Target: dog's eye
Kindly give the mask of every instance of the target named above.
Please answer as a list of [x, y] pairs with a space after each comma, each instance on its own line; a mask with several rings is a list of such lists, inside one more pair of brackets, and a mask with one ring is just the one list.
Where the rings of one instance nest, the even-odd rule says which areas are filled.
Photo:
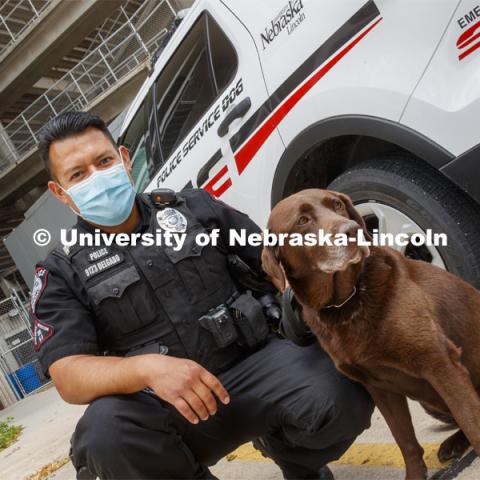
[[297, 225], [303, 225], [307, 224], [310, 220], [310, 218], [304, 215], [303, 215], [299, 217], [297, 221]]
[[334, 203], [334, 209], [337, 211], [344, 209], [344, 205], [341, 201], [337, 200], [335, 200]]

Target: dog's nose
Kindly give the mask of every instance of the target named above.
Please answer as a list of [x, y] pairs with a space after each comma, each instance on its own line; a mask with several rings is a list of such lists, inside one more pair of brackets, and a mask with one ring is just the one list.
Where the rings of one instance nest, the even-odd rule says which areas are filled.
[[346, 235], [346, 236], [350, 238], [352, 237], [356, 237], [358, 229], [360, 228], [358, 224], [354, 221], [343, 222], [339, 227], [337, 233]]

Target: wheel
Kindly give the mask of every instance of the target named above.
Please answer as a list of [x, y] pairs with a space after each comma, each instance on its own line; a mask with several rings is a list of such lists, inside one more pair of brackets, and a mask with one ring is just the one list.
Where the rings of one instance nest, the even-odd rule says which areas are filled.
[[410, 240], [407, 246], [395, 248], [411, 258], [426, 261], [456, 274], [477, 287], [480, 287], [480, 220], [479, 207], [462, 191], [433, 168], [407, 156], [397, 156], [371, 159], [361, 163], [340, 175], [327, 188], [348, 194], [366, 222], [368, 230], [378, 229], [379, 233], [407, 233], [409, 239], [416, 233], [424, 234], [428, 228], [435, 233], [445, 233], [447, 237], [447, 246], [414, 246]]

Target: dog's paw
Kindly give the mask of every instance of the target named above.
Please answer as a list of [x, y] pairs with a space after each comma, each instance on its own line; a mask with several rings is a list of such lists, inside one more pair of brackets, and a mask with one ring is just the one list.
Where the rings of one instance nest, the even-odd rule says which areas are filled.
[[412, 466], [406, 468], [406, 473], [405, 480], [426, 480], [428, 475], [428, 472], [427, 467], [423, 461], [412, 467]]
[[437, 455], [440, 462], [444, 463], [452, 459], [458, 459], [463, 455], [470, 445], [470, 443], [461, 430], [459, 430], [445, 440], [441, 444]]

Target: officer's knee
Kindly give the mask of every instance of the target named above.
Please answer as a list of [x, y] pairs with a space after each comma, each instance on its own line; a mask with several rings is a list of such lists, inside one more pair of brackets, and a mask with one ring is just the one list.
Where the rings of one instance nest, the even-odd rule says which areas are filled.
[[370, 419], [373, 411], [374, 405], [369, 395], [362, 386], [339, 375], [329, 384], [312, 385], [308, 397], [306, 405], [310, 404], [309, 411], [309, 420], [307, 429], [304, 433], [315, 445], [319, 442], [337, 443], [356, 438], [361, 433], [370, 426]]
[[353, 438], [358, 436], [366, 429], [370, 427], [370, 422], [374, 407], [374, 404], [370, 396], [367, 392], [360, 384], [354, 383], [344, 378], [339, 384], [338, 388], [334, 391], [331, 400], [333, 402], [332, 417], [331, 421], [335, 424], [337, 431], [342, 432], [345, 438]]
[[77, 468], [83, 465], [100, 462], [115, 452], [121, 455], [124, 448], [122, 444], [123, 435], [120, 435], [120, 423], [116, 415], [116, 407], [115, 409], [116, 397], [99, 397], [91, 403], [79, 421], [72, 439], [72, 452], [75, 465]]
[[[181, 440], [169, 422], [167, 412], [158, 407], [153, 413], [152, 418], [148, 419], [148, 405], [144, 403], [135, 403], [137, 399], [120, 395], [98, 398], [89, 406], [78, 423], [72, 441], [72, 462], [78, 472], [81, 467], [86, 467], [88, 471], [102, 478], [179, 478], [183, 476], [194, 477], [199, 467], [186, 449], [181, 447]], [[148, 461], [155, 458], [155, 462]]]

